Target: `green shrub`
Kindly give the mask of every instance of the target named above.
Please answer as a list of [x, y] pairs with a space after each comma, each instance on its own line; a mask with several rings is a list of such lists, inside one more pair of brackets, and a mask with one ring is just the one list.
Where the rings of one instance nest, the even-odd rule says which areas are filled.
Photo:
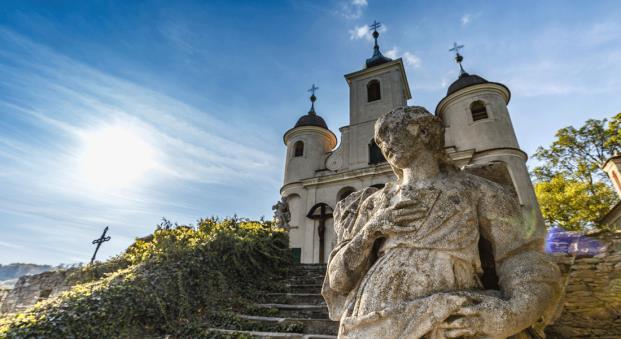
[[206, 328], [213, 327], [237, 328], [234, 317], [225, 315], [244, 308], [258, 291], [271, 289], [281, 278], [290, 264], [285, 231], [272, 226], [270, 222], [233, 219], [218, 220], [213, 218], [199, 220], [196, 227], [180, 226], [156, 230], [152, 236], [138, 240], [122, 254], [106, 262], [85, 267], [72, 276], [78, 283], [69, 291], [36, 305], [25, 313], [8, 315], [0, 320], [0, 337], [82, 338], [142, 337], [163, 335], [186, 336], [195, 330], [207, 336]]

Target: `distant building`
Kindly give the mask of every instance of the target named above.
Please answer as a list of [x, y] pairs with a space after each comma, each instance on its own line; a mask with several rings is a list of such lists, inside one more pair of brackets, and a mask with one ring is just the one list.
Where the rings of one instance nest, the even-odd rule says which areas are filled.
[[[619, 197], [621, 199], [621, 154], [617, 154], [606, 161], [602, 169], [606, 172], [613, 184], [613, 186]], [[611, 226], [618, 230], [621, 230], [621, 202], [620, 200], [600, 221], [600, 223], [606, 225]]]
[[[337, 202], [353, 192], [370, 186], [381, 187], [395, 177], [374, 140], [374, 123], [379, 116], [397, 107], [406, 105], [411, 96], [403, 62], [400, 58], [395, 60], [383, 56], [377, 43], [378, 32], [374, 31], [375, 44], [372, 57], [366, 60], [365, 68], [345, 75], [350, 91], [349, 125], [340, 128], [340, 143], [337, 149], [337, 136], [329, 129], [325, 121], [315, 111], [314, 85], [310, 112], [299, 119], [293, 127], [285, 133], [286, 156], [283, 186], [280, 191], [282, 197], [286, 199], [290, 215], [289, 225], [290, 247], [302, 263], [313, 263], [326, 262], [329, 254], [336, 244], [336, 238], [331, 217], [332, 210]], [[458, 166], [499, 162], [506, 164], [521, 205], [536, 218], [540, 218], [539, 208], [526, 166], [527, 154], [520, 149], [507, 108], [510, 98], [510, 91], [505, 85], [488, 81], [479, 76], [465, 72], [461, 66], [462, 57], [458, 52], [459, 46], [455, 46], [456, 58], [461, 70], [459, 78], [449, 86], [446, 96], [437, 105], [435, 113], [443, 119], [446, 127], [446, 150]]]

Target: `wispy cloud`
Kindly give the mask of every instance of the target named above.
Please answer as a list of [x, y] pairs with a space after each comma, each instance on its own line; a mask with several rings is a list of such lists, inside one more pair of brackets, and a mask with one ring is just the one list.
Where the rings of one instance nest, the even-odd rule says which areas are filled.
[[340, 4], [341, 9], [340, 9], [339, 13], [343, 16], [348, 19], [356, 19], [360, 18], [363, 14], [368, 5], [368, 0], [349, 0], [351, 1], [344, 2]]
[[[280, 157], [244, 140], [261, 139], [252, 125], [234, 126], [179, 100], [141, 85], [98, 70], [68, 57], [12, 31], [0, 27], [0, 44], [11, 47], [0, 52], [0, 88], [5, 94], [0, 100], [0, 183], [3, 193], [0, 197], [0, 214], [5, 219], [0, 228], [3, 238], [10, 235], [4, 227], [15, 227], [15, 238], [21, 231], [16, 224], [11, 225], [6, 219], [25, 220], [34, 233], [49, 229], [66, 236], [58, 240], [58, 247], [71, 246], [72, 239], [92, 237], [98, 224], [114, 227], [117, 241], [113, 253], [122, 249], [133, 237], [142, 233], [135, 228], [147, 226], [136, 224], [141, 216], [151, 215], [175, 217], [175, 211], [191, 210], [193, 214], [199, 206], [188, 207], [175, 202], [175, 197], [198, 185], [215, 184], [230, 188], [242, 185], [279, 185], [274, 173], [280, 172]], [[157, 166], [145, 173], [138, 186], [120, 190], [101, 192], [93, 192], [79, 180], [80, 152], [84, 137], [107, 126], [120, 126], [136, 133], [157, 152]], [[7, 244], [0, 244], [0, 258], [9, 253], [1, 249]], [[239, 138], [232, 130], [249, 138]], [[62, 257], [62, 250], [54, 254]]]
[[469, 14], [464, 14], [461, 18], [461, 22], [462, 26], [465, 26], [469, 24], [471, 20], [471, 15]]

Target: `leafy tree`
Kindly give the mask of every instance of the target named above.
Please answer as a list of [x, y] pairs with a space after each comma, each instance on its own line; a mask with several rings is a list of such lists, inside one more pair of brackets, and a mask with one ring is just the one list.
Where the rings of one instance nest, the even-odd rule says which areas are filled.
[[605, 161], [612, 156], [621, 152], [621, 112], [610, 119], [589, 119], [582, 127], [578, 128], [571, 126], [560, 129], [556, 134], [556, 140], [547, 148], [539, 147], [533, 157], [543, 164], [533, 169], [532, 173], [535, 180], [535, 190], [540, 203], [543, 215], [548, 224], [557, 225], [569, 230], [581, 230], [606, 226], [596, 224], [610, 209], [617, 199], [608, 177], [601, 168]]

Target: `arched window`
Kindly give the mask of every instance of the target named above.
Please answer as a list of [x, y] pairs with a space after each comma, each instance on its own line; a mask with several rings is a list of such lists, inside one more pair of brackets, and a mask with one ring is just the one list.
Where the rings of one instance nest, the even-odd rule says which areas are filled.
[[381, 99], [380, 81], [376, 80], [371, 80], [367, 85], [367, 92], [368, 102], [376, 101]]
[[473, 102], [472, 102], [470, 106], [470, 110], [471, 112], [473, 121], [481, 120], [489, 118], [488, 117], [486, 107], [483, 101], [478, 100]]
[[301, 141], [297, 141], [294, 145], [294, 157], [299, 157], [303, 156], [304, 152], [304, 143]]
[[337, 202], [342, 200], [344, 199], [352, 193], [355, 192], [355, 189], [351, 187], [348, 186], [341, 189], [337, 194]]
[[372, 139], [368, 146], [369, 148], [369, 164], [376, 164], [384, 162], [386, 162], [386, 160], [379, 147], [376, 143], [374, 139]]

